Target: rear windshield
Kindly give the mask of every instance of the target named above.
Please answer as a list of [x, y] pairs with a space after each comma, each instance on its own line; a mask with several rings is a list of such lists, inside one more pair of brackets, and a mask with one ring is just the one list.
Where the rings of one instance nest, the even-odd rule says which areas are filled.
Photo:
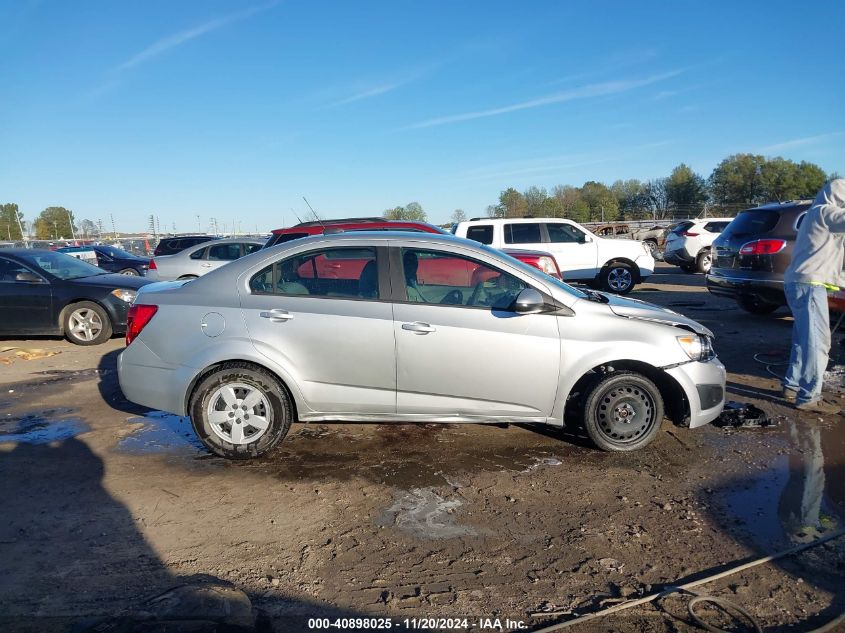
[[494, 227], [491, 225], [477, 225], [468, 227], [466, 235], [467, 239], [476, 241], [483, 244], [491, 244], [493, 241], [493, 233]]
[[304, 232], [299, 232], [297, 233], [274, 234], [268, 239], [263, 248], [268, 248], [279, 244], [307, 237], [311, 234]]
[[780, 216], [777, 211], [753, 210], [749, 210], [740, 213], [726, 228], [723, 233], [725, 235], [754, 235], [763, 234], [771, 230], [778, 223]]
[[676, 235], [680, 235], [693, 225], [694, 223], [690, 221], [684, 221], [675, 226], [670, 232]]

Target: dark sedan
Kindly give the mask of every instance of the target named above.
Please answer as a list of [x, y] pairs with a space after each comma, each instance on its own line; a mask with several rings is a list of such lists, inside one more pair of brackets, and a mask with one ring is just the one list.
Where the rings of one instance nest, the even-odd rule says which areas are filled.
[[82, 247], [73, 247], [58, 249], [59, 252], [71, 253], [83, 250], [95, 252], [97, 260], [97, 266], [105, 271], [119, 273], [125, 275], [132, 275], [141, 276], [146, 275], [149, 268], [149, 258], [135, 255], [114, 246], [102, 245], [94, 245]]
[[140, 287], [152, 282], [143, 278], [109, 273], [97, 267], [62, 253], [36, 249], [3, 249], [0, 253], [0, 335], [9, 336], [40, 334], [65, 336], [70, 342], [81, 345], [91, 345], [106, 342], [112, 335], [125, 332], [127, 312]]

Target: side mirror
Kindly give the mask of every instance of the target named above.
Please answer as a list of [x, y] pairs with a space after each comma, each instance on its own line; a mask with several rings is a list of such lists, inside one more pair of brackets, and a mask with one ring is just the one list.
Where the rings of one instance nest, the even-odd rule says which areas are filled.
[[513, 311], [520, 314], [535, 314], [545, 311], [546, 307], [543, 297], [538, 291], [533, 288], [525, 288], [520, 293], [514, 302]]
[[593, 241], [591, 236], [584, 234], [580, 237], [579, 243], [583, 244], [585, 243], [589, 243]]
[[34, 273], [24, 271], [26, 272], [21, 272], [16, 275], [15, 280], [19, 282], [32, 283], [39, 284], [44, 283], [43, 279]]

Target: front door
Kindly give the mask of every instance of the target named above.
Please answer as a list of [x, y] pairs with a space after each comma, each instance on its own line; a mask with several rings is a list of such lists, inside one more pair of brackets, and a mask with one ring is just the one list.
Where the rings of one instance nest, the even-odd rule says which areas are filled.
[[386, 265], [375, 247], [324, 247], [287, 257], [256, 273], [250, 280], [250, 292], [243, 296], [241, 302], [250, 336], [256, 349], [290, 372], [312, 412], [362, 414], [395, 413], [396, 371], [392, 305], [380, 299], [387, 294], [386, 285], [380, 289], [379, 266]]
[[587, 280], [595, 278], [598, 272], [598, 258], [597, 245], [594, 239], [576, 226], [572, 224], [560, 222], [544, 222], [548, 235], [548, 243], [541, 245], [542, 250], [547, 250], [553, 254], [560, 269], [564, 280]]
[[393, 276], [394, 285], [404, 285], [404, 292], [394, 306], [397, 359], [397, 411], [404, 414], [503, 416], [518, 418], [546, 417], [551, 414], [559, 380], [560, 348], [557, 317], [550, 314], [519, 315], [510, 310], [515, 297], [528, 285], [517, 277], [470, 258], [431, 249], [405, 248], [401, 250], [403, 277]]
[[[52, 333], [58, 331], [58, 320], [53, 318], [51, 285], [48, 281], [27, 267], [9, 258], [0, 256], [0, 332], [11, 334], [32, 333]], [[19, 273], [35, 274], [41, 281], [20, 281], [16, 279]]]

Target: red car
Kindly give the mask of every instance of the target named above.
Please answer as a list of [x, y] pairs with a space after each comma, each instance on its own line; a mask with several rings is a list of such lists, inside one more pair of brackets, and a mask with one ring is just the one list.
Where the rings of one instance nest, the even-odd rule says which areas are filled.
[[[448, 234], [442, 229], [429, 223], [416, 221], [390, 220], [379, 217], [336, 219], [320, 221], [303, 222], [292, 227], [274, 230], [264, 247], [266, 248], [297, 239], [327, 233], [357, 231], [381, 231], [388, 230]], [[505, 253], [554, 277], [560, 279], [560, 271], [554, 258], [551, 254], [539, 251], [512, 249], [502, 249]]]

